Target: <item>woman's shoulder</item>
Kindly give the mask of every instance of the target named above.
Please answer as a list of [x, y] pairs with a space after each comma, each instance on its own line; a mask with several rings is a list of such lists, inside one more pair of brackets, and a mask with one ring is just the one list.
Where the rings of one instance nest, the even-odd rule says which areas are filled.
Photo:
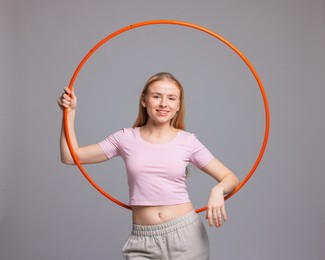
[[132, 137], [136, 136], [136, 129], [134, 128], [122, 128], [112, 133], [107, 136], [107, 139], [113, 139], [117, 140], [124, 139], [128, 137]]
[[124, 128], [120, 129], [120, 131], [126, 134], [135, 133], [136, 130], [137, 132], [137, 127], [126, 127], [128, 128]]
[[182, 130], [180, 134], [180, 138], [182, 141], [183, 142], [188, 144], [188, 145], [192, 144], [194, 147], [198, 146], [202, 146], [202, 144], [200, 140], [195, 133]]
[[122, 128], [111, 135], [122, 136], [124, 137], [129, 136], [135, 136], [138, 129], [133, 127], [132, 128], [131, 127], [127, 128]]
[[189, 141], [190, 140], [195, 140], [197, 138], [195, 134], [194, 133], [183, 130], [178, 130], [180, 131], [180, 135], [182, 139]]

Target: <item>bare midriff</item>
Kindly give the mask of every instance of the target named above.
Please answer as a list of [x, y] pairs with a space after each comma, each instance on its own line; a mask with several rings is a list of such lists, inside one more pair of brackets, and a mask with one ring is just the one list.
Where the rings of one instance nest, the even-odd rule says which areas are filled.
[[173, 220], [186, 214], [190, 212], [194, 209], [192, 203], [188, 202], [189, 203], [184, 203], [175, 205], [157, 206], [132, 206], [133, 223], [139, 225], [156, 225], [164, 223]]

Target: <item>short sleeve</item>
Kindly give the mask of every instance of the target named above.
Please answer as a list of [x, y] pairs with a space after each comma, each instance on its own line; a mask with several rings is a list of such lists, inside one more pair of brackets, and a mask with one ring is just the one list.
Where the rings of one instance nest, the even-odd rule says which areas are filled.
[[108, 158], [111, 159], [115, 157], [120, 156], [120, 142], [123, 135], [124, 130], [123, 129], [109, 136], [102, 141], [98, 143], [101, 148]]
[[196, 166], [196, 167], [201, 168], [207, 165], [214, 157], [208, 149], [195, 137], [193, 141], [192, 155], [190, 159], [190, 162]]

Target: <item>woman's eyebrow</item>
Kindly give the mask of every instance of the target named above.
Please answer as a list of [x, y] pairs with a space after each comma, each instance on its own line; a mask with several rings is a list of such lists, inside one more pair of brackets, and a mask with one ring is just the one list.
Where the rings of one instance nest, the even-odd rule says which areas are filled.
[[[159, 92], [153, 92], [149, 94], [152, 95], [161, 95], [162, 97], [163, 94]], [[173, 96], [177, 97], [179, 95], [172, 93], [174, 94], [167, 94], [167, 96]]]
[[163, 95], [161, 93], [157, 92], [153, 92], [149, 94], [153, 95]]

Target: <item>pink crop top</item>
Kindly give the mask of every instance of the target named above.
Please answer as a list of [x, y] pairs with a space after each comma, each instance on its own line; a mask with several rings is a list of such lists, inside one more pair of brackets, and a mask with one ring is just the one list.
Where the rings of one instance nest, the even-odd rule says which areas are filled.
[[125, 163], [128, 177], [129, 193], [130, 198], [129, 205], [133, 206], [140, 205], [144, 206], [167, 205], [171, 205], [189, 202], [189, 196], [187, 191], [185, 170], [187, 166], [190, 162], [199, 168], [202, 168], [214, 158], [212, 154], [201, 144], [194, 134], [189, 133], [185, 131], [179, 131], [176, 137], [170, 142], [163, 144], [155, 144], [149, 143], [143, 140], [140, 134], [140, 127], [123, 129], [111, 135], [99, 143], [107, 157], [111, 159], [117, 156], [121, 156]]

